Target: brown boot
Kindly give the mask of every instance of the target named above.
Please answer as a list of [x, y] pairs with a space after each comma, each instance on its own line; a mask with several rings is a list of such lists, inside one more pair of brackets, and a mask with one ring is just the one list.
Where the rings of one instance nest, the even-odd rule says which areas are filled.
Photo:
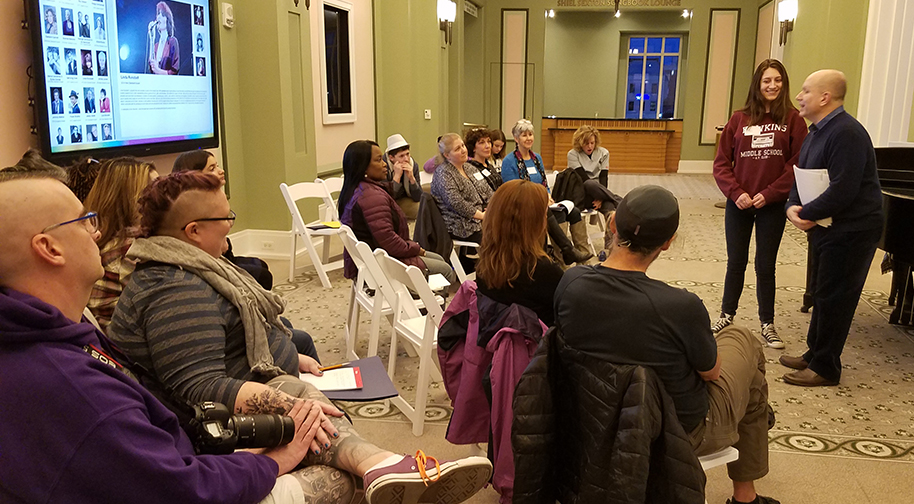
[[580, 221], [570, 225], [570, 228], [572, 241], [576, 249], [581, 252], [587, 257], [584, 260], [590, 259], [593, 255], [590, 249], [586, 226], [586, 224], [583, 219]]

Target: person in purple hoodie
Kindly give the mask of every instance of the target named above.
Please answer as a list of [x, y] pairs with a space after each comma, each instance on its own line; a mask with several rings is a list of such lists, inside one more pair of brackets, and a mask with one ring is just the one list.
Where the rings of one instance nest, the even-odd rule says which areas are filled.
[[98, 247], [97, 215], [89, 213], [65, 185], [44, 172], [0, 171], [0, 226], [4, 236], [0, 246], [0, 425], [0, 503], [70, 502], [87, 503], [122, 501], [137, 502], [224, 503], [291, 502], [295, 493], [302, 494], [295, 475], [278, 476], [295, 469], [315, 441], [328, 437], [325, 427], [316, 422], [322, 408], [315, 401], [299, 401], [290, 413], [296, 423], [296, 436], [290, 444], [261, 453], [239, 452], [228, 455], [198, 455], [175, 415], [116, 365], [104, 336], [81, 317], [94, 282], [103, 275]]

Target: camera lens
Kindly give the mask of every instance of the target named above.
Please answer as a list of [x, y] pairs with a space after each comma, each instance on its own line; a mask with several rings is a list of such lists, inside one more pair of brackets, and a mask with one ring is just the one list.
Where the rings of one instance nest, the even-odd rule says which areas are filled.
[[295, 428], [293, 418], [280, 415], [235, 415], [230, 422], [235, 424], [228, 427], [234, 429], [238, 439], [237, 448], [265, 448], [281, 446], [288, 443], [293, 439]]

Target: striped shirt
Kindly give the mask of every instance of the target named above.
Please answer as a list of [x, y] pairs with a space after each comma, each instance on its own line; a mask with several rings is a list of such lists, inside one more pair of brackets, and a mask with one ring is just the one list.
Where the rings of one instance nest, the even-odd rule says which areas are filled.
[[[239, 389], [247, 381], [266, 382], [269, 378], [252, 373], [246, 357], [244, 328], [237, 308], [197, 275], [172, 265], [157, 263], [137, 268], [120, 297], [107, 334], [133, 361], [147, 369], [164, 385], [180, 397], [190, 402], [215, 401], [233, 409]], [[274, 327], [268, 337], [275, 365], [295, 376], [298, 371], [298, 355], [292, 342], [280, 328]]]

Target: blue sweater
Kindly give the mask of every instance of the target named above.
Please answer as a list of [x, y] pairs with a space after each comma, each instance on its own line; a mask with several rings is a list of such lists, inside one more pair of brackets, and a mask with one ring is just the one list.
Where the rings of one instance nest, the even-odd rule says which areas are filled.
[[88, 323], [74, 324], [54, 307], [26, 294], [0, 287], [0, 467], [0, 503], [90, 503], [109, 502], [152, 503], [257, 503], [273, 489], [278, 469], [276, 462], [266, 456], [243, 452], [226, 455], [197, 455], [175, 416], [138, 383], [84, 352], [83, 345], [100, 346], [101, 335]]
[[[840, 106], [818, 123], [811, 126], [801, 149], [797, 166], [804, 169], [827, 169], [830, 182], [827, 190], [814, 200], [802, 206], [799, 216], [804, 219], [815, 221], [829, 217], [833, 217], [833, 224], [829, 229], [835, 231], [860, 231], [883, 227], [881, 188], [876, 171], [875, 153], [870, 137], [862, 125]], [[786, 208], [801, 204], [795, 183], [786, 204]]]

